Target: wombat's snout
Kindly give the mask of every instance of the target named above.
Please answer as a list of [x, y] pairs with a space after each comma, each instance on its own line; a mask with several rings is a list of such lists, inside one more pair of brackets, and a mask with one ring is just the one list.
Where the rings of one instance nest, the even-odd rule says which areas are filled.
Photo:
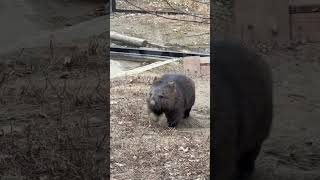
[[162, 101], [160, 100], [164, 97], [162, 95], [154, 94], [153, 93], [150, 97], [150, 105], [155, 106], [156, 104], [156, 102]]
[[150, 101], [150, 105], [154, 106], [155, 105], [155, 101], [153, 99]]
[[150, 92], [149, 95], [148, 99], [150, 100], [148, 100], [150, 105], [153, 106], [157, 105], [156, 104], [156, 102], [154, 98], [155, 98], [153, 94], [153, 93]]

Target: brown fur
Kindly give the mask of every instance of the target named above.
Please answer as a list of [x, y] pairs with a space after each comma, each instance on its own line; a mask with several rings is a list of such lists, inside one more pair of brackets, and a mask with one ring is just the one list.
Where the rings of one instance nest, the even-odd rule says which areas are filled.
[[151, 89], [147, 98], [147, 104], [149, 112], [153, 112], [156, 116], [160, 116], [163, 112], [167, 118], [168, 126], [171, 127], [176, 127], [177, 123], [182, 119], [188, 117], [192, 107], [195, 101], [195, 89], [194, 82], [189, 78], [183, 75], [173, 74], [165, 74], [159, 79], [155, 79], [152, 85]]

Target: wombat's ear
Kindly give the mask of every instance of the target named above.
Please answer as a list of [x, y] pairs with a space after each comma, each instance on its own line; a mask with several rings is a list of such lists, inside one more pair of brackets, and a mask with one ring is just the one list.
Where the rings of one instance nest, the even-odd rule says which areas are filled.
[[159, 83], [159, 78], [156, 76], [155, 75], [153, 82], [154, 85], [158, 83]]
[[155, 75], [153, 82], [157, 81], [158, 79], [157, 75], [156, 77]]
[[174, 88], [175, 90], [175, 85], [176, 85], [175, 81], [171, 81], [169, 82], [168, 83], [168, 84], [170, 88]]

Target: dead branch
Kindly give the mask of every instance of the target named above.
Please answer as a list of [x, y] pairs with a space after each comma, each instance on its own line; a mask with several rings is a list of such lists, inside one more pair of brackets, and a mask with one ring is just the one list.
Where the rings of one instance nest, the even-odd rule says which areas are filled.
[[128, 35], [123, 35], [113, 31], [112, 32], [111, 30], [110, 35], [111, 40], [119, 41], [124, 43], [140, 47], [144, 47], [148, 44], [147, 40], [134, 37], [126, 36]]

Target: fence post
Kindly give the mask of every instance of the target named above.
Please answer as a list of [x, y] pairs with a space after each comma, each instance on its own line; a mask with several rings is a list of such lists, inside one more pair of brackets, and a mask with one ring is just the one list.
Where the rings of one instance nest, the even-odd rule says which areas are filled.
[[113, 13], [111, 12], [116, 12], [116, 0], [111, 0], [111, 2], [110, 9], [111, 7], [110, 12]]

